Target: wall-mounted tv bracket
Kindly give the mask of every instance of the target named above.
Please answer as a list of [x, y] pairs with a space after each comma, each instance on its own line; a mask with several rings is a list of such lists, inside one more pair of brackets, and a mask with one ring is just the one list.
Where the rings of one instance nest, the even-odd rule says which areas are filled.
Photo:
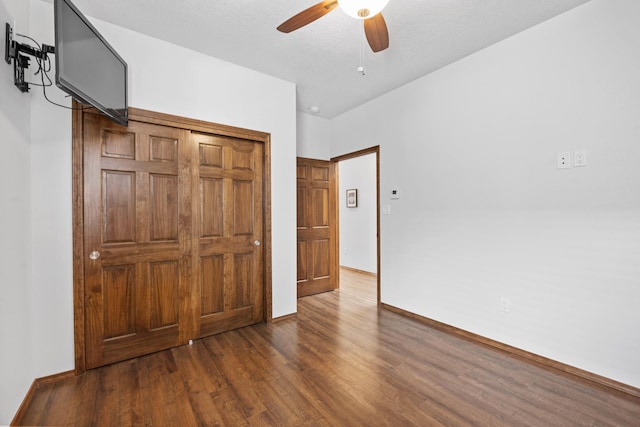
[[43, 44], [41, 50], [28, 45], [16, 42], [13, 38], [13, 31], [10, 24], [6, 22], [5, 45], [5, 61], [10, 65], [13, 58], [14, 72], [14, 83], [22, 93], [29, 91], [29, 83], [24, 80], [24, 72], [29, 66], [30, 56], [46, 61], [48, 53], [55, 53], [55, 47]]

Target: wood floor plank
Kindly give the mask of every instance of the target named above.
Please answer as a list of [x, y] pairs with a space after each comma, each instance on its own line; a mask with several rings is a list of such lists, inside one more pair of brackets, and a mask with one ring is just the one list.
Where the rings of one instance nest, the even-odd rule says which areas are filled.
[[121, 379], [117, 374], [118, 368], [122, 365], [112, 365], [100, 371], [99, 385], [95, 395], [94, 412], [92, 418], [92, 422], [97, 419], [105, 426], [117, 426], [119, 415], [120, 410], [119, 405], [119, 394], [117, 388]]
[[[71, 414], [66, 419], [70, 425], [85, 426], [90, 425], [92, 417], [95, 412], [96, 397], [98, 393], [100, 376], [101, 372], [99, 370], [87, 371], [84, 375], [74, 378], [75, 381], [69, 381], [69, 386], [73, 388], [74, 393], [70, 400], [75, 403], [74, 411], [69, 411]], [[64, 405], [59, 405], [64, 409], [69, 409]]]
[[362, 273], [349, 268], [340, 267], [340, 292], [346, 293], [350, 295], [362, 298], [371, 301], [377, 301], [377, 275], [372, 273]]
[[189, 402], [193, 410], [197, 425], [207, 426], [220, 424], [222, 420], [215, 412], [209, 410], [214, 404], [215, 396], [219, 395], [218, 390], [221, 388], [208, 368], [204, 363], [209, 360], [204, 351], [203, 345], [200, 343], [188, 347], [177, 356], [182, 373], [182, 378]]
[[21, 420], [13, 420], [16, 421], [20, 421], [22, 425], [43, 425], [40, 421], [41, 417], [46, 414], [44, 409], [50, 393], [51, 393], [51, 387], [44, 387], [40, 388], [36, 388], [28, 405], [28, 410], [23, 413]]
[[251, 338], [242, 332], [250, 330], [250, 328], [238, 331], [238, 337], [242, 339], [242, 344], [236, 346], [244, 352], [246, 364], [251, 377], [256, 379], [257, 384], [256, 391], [259, 398], [265, 402], [270, 418], [276, 420], [277, 425], [306, 425], [311, 422], [317, 422], [323, 418], [318, 412], [314, 410], [303, 396], [295, 392], [295, 388], [286, 379], [285, 374], [276, 369], [272, 369], [271, 359], [263, 356], [252, 342], [256, 337]]
[[132, 426], [380, 426], [416, 425], [421, 426], [640, 426], [640, 399], [618, 393], [519, 359], [502, 352], [438, 330], [393, 312], [378, 308], [376, 302], [344, 291], [337, 291], [298, 299], [298, 316], [275, 323], [255, 325], [195, 341], [193, 345], [180, 347], [89, 371], [80, 376], [38, 386], [19, 424], [23, 425]]
[[[307, 391], [301, 381], [300, 369], [298, 365], [293, 365], [281, 354], [274, 350], [263, 337], [264, 328], [243, 328], [239, 332], [254, 350], [249, 352], [248, 356], [256, 361], [255, 368], [262, 371], [264, 379], [264, 390], [277, 397], [277, 406], [286, 407], [288, 412], [293, 412], [290, 417], [291, 422], [284, 425], [295, 425], [292, 420], [298, 420], [296, 425], [329, 425], [322, 412], [313, 403], [313, 397]], [[277, 359], [277, 364], [272, 362]], [[275, 410], [270, 407], [271, 412]]]

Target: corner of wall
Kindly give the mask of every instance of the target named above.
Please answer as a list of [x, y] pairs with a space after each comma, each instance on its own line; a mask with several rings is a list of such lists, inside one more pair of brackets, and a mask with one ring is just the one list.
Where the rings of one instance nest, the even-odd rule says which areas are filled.
[[297, 156], [321, 160], [330, 160], [330, 121], [320, 117], [305, 113], [298, 112], [296, 116], [297, 127], [296, 138], [296, 148]]
[[[34, 379], [31, 346], [31, 331], [29, 290], [31, 285], [30, 268], [31, 264], [30, 191], [30, 145], [31, 141], [30, 124], [30, 106], [29, 95], [21, 93], [13, 84], [13, 67], [2, 61], [0, 67], [0, 131], [2, 137], [3, 154], [0, 158], [0, 199], [4, 200], [0, 214], [0, 290], [0, 347], [0, 357], [0, 424], [9, 424]], [[22, 0], [0, 0], [0, 13], [3, 30], [0, 36], [0, 46], [4, 47], [4, 25], [6, 20], [21, 33], [29, 33], [30, 2]]]

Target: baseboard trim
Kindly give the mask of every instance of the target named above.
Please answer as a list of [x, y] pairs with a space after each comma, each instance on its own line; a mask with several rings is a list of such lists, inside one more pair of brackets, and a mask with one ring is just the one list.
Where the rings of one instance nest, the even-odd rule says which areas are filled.
[[33, 381], [13, 419], [10, 424], [12, 426], [17, 425], [21, 425], [26, 410], [33, 398], [35, 391], [41, 386], [57, 382], [75, 376], [75, 371], [67, 371], [43, 377], [37, 378]]
[[377, 275], [378, 274], [367, 271], [361, 270], [354, 268], [341, 265], [340, 264], [340, 269], [342, 269], [350, 271], [361, 274], [367, 275], [373, 277], [377, 277]]
[[470, 341], [502, 351], [526, 361], [543, 367], [550, 370], [574, 377], [613, 391], [636, 398], [640, 398], [640, 389], [597, 374], [556, 361], [512, 346], [429, 318], [392, 306], [388, 304], [382, 303], [381, 307], [387, 310], [418, 321], [426, 325], [450, 334], [466, 339]]

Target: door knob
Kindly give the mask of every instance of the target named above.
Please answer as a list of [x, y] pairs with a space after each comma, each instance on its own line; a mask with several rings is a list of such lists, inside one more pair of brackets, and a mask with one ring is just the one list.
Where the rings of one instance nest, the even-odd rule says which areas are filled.
[[89, 254], [89, 258], [92, 260], [96, 260], [100, 257], [100, 253], [97, 251], [93, 251]]
[[260, 246], [261, 243], [260, 240], [256, 240], [258, 239], [254, 240], [254, 245], [256, 246]]

